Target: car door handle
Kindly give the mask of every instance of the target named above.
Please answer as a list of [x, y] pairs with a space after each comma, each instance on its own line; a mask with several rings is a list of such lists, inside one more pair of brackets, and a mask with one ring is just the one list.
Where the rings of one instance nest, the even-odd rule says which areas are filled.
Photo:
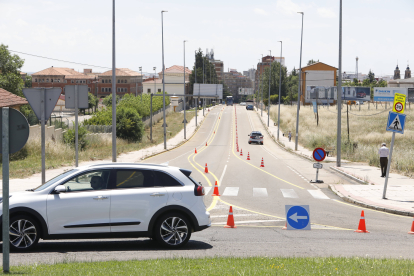
[[109, 198], [107, 197], [102, 196], [98, 196], [93, 198], [95, 200], [104, 200]]
[[150, 196], [156, 197], [159, 196], [157, 197], [161, 196], [165, 196], [165, 194], [155, 193], [151, 194]]

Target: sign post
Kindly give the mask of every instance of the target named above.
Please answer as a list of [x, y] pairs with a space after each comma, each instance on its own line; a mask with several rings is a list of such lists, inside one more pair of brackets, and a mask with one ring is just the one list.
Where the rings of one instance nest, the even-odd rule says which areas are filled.
[[41, 123], [41, 145], [42, 167], [42, 171], [41, 184], [45, 184], [45, 123], [49, 118], [58, 100], [61, 93], [61, 88], [54, 87], [56, 88], [23, 88], [23, 93], [28, 101], [34, 112]]
[[[389, 175], [390, 167], [392, 159], [393, 148], [395, 139], [395, 133], [398, 133], [403, 134], [404, 130], [406, 115], [402, 114], [401, 113], [404, 112], [404, 107], [403, 107], [400, 113], [395, 113], [390, 111], [389, 113], [386, 130], [387, 131], [393, 132], [392, 137], [390, 148], [389, 158], [387, 166], [386, 174], [383, 193], [383, 199], [386, 199], [386, 193]], [[404, 104], [405, 106], [405, 101]]]
[[0, 153], [2, 154], [2, 170], [3, 174], [2, 185], [2, 201], [3, 209], [2, 220], [3, 260], [3, 272], [9, 272], [9, 255], [10, 251], [9, 222], [9, 154], [19, 151], [26, 143], [29, 136], [29, 126], [25, 117], [18, 111], [14, 109], [10, 109], [7, 107], [3, 107], [0, 113], [0, 122], [2, 123], [0, 139], [1, 143]]
[[318, 176], [319, 170], [323, 168], [323, 165], [320, 163], [319, 162], [323, 161], [326, 157], [326, 153], [324, 149], [322, 148], [316, 148], [313, 152], [312, 157], [313, 155], [314, 160], [318, 162], [313, 164], [313, 167], [317, 169], [316, 174], [316, 180], [311, 180], [310, 183], [324, 183], [323, 180], [318, 180]]
[[88, 85], [65, 85], [65, 96], [66, 94], [65, 103], [65, 108], [70, 109], [75, 109], [75, 166], [78, 167], [78, 118], [79, 108], [83, 108], [85, 109], [89, 107], [88, 96]]

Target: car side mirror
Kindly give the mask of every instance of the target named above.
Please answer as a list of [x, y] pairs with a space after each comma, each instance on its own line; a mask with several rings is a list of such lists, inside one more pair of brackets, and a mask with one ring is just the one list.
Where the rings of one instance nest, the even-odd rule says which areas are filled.
[[66, 192], [66, 187], [62, 185], [59, 185], [55, 187], [54, 192], [56, 194], [60, 194], [62, 192]]

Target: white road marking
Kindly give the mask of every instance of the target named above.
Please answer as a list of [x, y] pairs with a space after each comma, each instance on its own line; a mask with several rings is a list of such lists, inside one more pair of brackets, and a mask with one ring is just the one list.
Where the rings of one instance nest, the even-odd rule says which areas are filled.
[[226, 187], [222, 195], [225, 196], [237, 196], [239, 191], [239, 187]]
[[[271, 222], [275, 222], [286, 221], [281, 219], [280, 219], [278, 220], [259, 220], [243, 221], [237, 221], [235, 222], [236, 226], [238, 224], [243, 224], [256, 223]], [[214, 225], [225, 225], [228, 223], [224, 222], [219, 222], [215, 223], [211, 223]]]
[[298, 196], [294, 190], [292, 189], [280, 189], [283, 195], [283, 197], [288, 198], [298, 198]]
[[204, 187], [205, 195], [207, 195], [212, 188], [213, 187]]
[[253, 196], [256, 197], [266, 197], [268, 196], [267, 189], [265, 188], [253, 188]]
[[227, 165], [225, 165], [224, 169], [221, 176], [219, 180], [219, 184], [217, 185], [222, 185], [222, 181], [227, 168]]
[[324, 194], [321, 190], [308, 190], [308, 191], [314, 198], [319, 199], [330, 199], [329, 197]]

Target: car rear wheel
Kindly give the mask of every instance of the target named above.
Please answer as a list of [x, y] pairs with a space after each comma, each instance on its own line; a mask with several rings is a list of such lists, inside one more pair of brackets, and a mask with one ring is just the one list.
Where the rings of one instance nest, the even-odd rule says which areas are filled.
[[39, 240], [40, 228], [36, 220], [29, 216], [24, 215], [20, 215], [11, 218], [10, 223], [9, 229], [10, 245], [10, 249], [14, 251], [26, 251], [31, 249], [37, 244]]
[[185, 245], [189, 240], [191, 236], [191, 229], [190, 224], [186, 217], [179, 213], [169, 213], [159, 218], [155, 226], [155, 231], [154, 235], [158, 242], [163, 246], [172, 249], [179, 248]]

